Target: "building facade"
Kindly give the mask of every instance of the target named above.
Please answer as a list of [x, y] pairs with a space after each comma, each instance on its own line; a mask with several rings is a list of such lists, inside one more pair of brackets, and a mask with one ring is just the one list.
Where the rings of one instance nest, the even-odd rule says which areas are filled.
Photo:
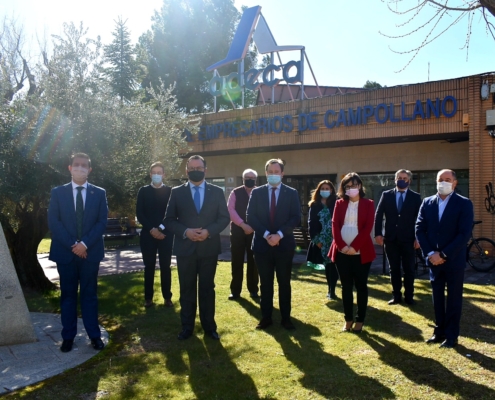
[[[394, 172], [402, 167], [414, 172], [412, 188], [420, 192], [423, 197], [436, 193], [436, 173], [445, 167], [457, 171], [459, 192], [474, 201], [475, 219], [483, 220], [482, 224], [476, 226], [475, 235], [495, 238], [495, 197], [491, 198], [489, 182], [495, 182], [495, 139], [488, 134], [486, 111], [495, 108], [495, 93], [491, 93], [486, 100], [481, 97], [481, 86], [495, 84], [495, 72], [440, 81], [390, 87], [356, 93], [349, 93], [202, 115], [200, 133], [188, 136], [189, 154], [199, 154], [205, 157], [208, 163], [207, 179], [224, 188], [227, 196], [233, 188], [241, 184], [241, 172], [247, 168], [255, 168], [264, 184], [264, 165], [269, 158], [282, 158], [286, 163], [284, 183], [299, 189], [302, 205], [307, 205], [312, 191], [321, 179], [329, 179], [337, 185], [344, 174], [353, 170], [362, 176], [368, 197], [378, 201], [382, 192], [394, 186]], [[303, 218], [301, 225], [305, 225], [307, 207], [303, 207]]]

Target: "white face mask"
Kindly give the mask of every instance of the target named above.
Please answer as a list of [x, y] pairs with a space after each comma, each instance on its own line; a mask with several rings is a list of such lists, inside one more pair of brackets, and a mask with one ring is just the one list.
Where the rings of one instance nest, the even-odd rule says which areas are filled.
[[345, 193], [348, 197], [353, 198], [359, 195], [359, 189], [357, 188], [350, 188], [352, 189], [347, 189]]
[[86, 180], [89, 173], [89, 169], [78, 166], [75, 166], [71, 168], [71, 174], [74, 179], [78, 181]]
[[442, 195], [448, 195], [452, 193], [453, 189], [452, 186], [454, 185], [450, 182], [444, 182], [437, 182], [437, 189], [439, 194]]

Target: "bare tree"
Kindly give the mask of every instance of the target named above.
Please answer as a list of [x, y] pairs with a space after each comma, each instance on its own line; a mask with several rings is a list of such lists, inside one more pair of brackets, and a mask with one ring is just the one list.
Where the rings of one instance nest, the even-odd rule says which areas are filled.
[[[379, 31], [384, 36], [393, 39], [400, 39], [414, 34], [420, 32], [424, 32], [424, 38], [420, 44], [415, 48], [403, 51], [398, 51], [393, 49], [389, 46], [390, 50], [398, 54], [412, 54], [411, 58], [403, 68], [396, 72], [400, 72], [406, 69], [416, 57], [420, 50], [438, 38], [462, 20], [467, 19], [467, 29], [465, 43], [461, 49], [466, 49], [466, 58], [468, 57], [473, 23], [478, 15], [485, 24], [487, 35], [489, 34], [495, 41], [495, 27], [493, 23], [493, 19], [495, 15], [495, 0], [455, 0], [457, 4], [453, 5], [453, 0], [416, 0], [414, 5], [407, 8], [406, 1], [402, 0], [380, 0], [386, 3], [390, 11], [399, 16], [407, 16], [408, 18], [405, 22], [395, 25], [399, 28], [410, 27], [406, 33], [399, 35], [389, 35]], [[425, 23], [420, 19], [426, 15]]]

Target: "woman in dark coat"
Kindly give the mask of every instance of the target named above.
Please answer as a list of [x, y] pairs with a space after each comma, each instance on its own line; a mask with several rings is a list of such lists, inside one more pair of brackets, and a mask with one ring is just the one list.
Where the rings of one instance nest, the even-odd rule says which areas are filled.
[[331, 181], [327, 180], [322, 180], [312, 194], [312, 198], [309, 204], [309, 212], [308, 223], [311, 242], [308, 249], [307, 258], [308, 265], [315, 267], [315, 265], [321, 264], [325, 266], [325, 270], [328, 287], [327, 299], [335, 301], [336, 297], [335, 291], [338, 275], [336, 267], [332, 260], [328, 258], [328, 253], [333, 237], [331, 227], [332, 221], [332, 217], [336, 200], [335, 188]]

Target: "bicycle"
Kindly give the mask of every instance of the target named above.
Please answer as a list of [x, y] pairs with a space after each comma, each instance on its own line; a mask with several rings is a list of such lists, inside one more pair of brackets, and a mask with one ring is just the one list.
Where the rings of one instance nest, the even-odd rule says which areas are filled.
[[[478, 238], [474, 238], [473, 232], [472, 230], [470, 242], [469, 241], [467, 248], [467, 263], [475, 270], [481, 272], [487, 272], [495, 268], [495, 242], [490, 239], [482, 237]], [[473, 230], [475, 225], [482, 223], [482, 221], [473, 221]]]

